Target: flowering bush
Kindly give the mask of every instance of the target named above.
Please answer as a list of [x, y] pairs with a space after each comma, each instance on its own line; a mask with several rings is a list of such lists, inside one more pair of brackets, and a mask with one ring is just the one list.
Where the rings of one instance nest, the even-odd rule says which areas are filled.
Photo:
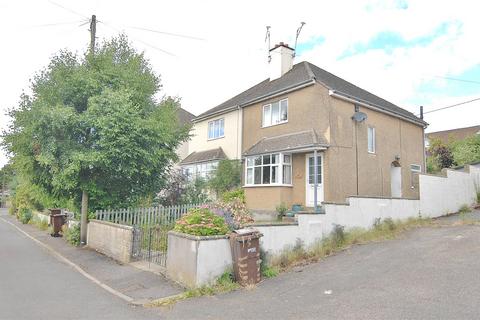
[[236, 189], [229, 191], [228, 191], [222, 194], [222, 201], [225, 202], [231, 202], [235, 200], [236, 199], [240, 200], [243, 203], [245, 203], [245, 194], [243, 189], [241, 188], [237, 189]]
[[192, 235], [199, 236], [226, 235], [229, 230], [224, 218], [220, 216], [213, 213], [209, 208], [205, 207], [198, 208], [192, 209], [185, 215], [181, 219], [177, 220], [174, 229], [175, 231]]
[[228, 202], [222, 201], [209, 205], [210, 210], [219, 216], [223, 217], [226, 222], [231, 230], [237, 229], [241, 228], [250, 223], [254, 221], [250, 213], [245, 204], [240, 198], [235, 198]]

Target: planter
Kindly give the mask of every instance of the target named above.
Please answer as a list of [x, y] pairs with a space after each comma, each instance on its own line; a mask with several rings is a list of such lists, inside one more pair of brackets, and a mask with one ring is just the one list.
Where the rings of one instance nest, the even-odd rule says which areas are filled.
[[201, 286], [214, 284], [215, 280], [225, 272], [232, 269], [232, 255], [228, 236], [194, 236], [176, 232], [171, 230], [168, 234], [167, 265], [167, 276], [171, 279], [187, 287], [193, 288]]

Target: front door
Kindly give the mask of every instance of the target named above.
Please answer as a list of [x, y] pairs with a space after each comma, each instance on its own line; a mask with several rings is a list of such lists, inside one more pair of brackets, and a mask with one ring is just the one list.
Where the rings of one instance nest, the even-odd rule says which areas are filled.
[[[314, 207], [314, 155], [309, 153], [306, 157], [306, 207]], [[317, 175], [318, 179], [317, 192], [317, 205], [321, 205], [321, 203], [324, 199], [323, 176], [324, 176], [323, 167], [323, 154], [318, 152], [317, 157]]]

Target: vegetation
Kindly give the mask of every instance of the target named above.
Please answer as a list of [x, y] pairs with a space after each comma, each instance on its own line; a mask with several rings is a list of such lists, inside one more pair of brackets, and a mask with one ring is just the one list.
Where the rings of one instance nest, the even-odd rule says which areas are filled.
[[373, 227], [368, 230], [360, 228], [355, 228], [345, 231], [343, 226], [337, 225], [335, 226], [329, 236], [311, 246], [307, 250], [299, 240], [294, 247], [288, 248], [278, 255], [268, 257], [267, 266], [263, 269], [272, 268], [280, 272], [288, 270], [297, 265], [313, 262], [348, 248], [353, 245], [366, 243], [368, 242], [385, 240], [394, 238], [404, 231], [417, 227], [431, 225], [432, 219], [413, 218], [403, 221], [395, 221], [392, 219], [388, 218], [383, 220], [376, 220]]
[[231, 230], [242, 228], [245, 226], [254, 222], [253, 218], [245, 203], [238, 198], [233, 198], [230, 202], [219, 201], [208, 205], [208, 206], [212, 212], [224, 219]]
[[239, 200], [241, 202], [245, 204], [246, 202], [244, 189], [240, 188], [237, 188], [223, 193], [221, 198], [223, 202], [231, 202], [235, 200]]
[[221, 160], [218, 165], [217, 169], [213, 173], [208, 182], [209, 188], [218, 195], [221, 195], [226, 192], [240, 187], [241, 181], [241, 163], [237, 160]]
[[455, 164], [458, 165], [463, 165], [477, 161], [480, 161], [480, 135], [477, 135], [469, 137], [463, 140], [453, 142], [450, 144]]
[[288, 207], [282, 202], [281, 204], [276, 207], [277, 215], [278, 213], [278, 218], [281, 219], [284, 215], [285, 217], [286, 212], [288, 211]]
[[62, 232], [63, 230], [63, 235], [64, 235], [67, 242], [75, 246], [81, 245], [80, 244], [80, 224], [77, 224], [72, 227], [70, 227], [64, 226]]
[[46, 220], [42, 219], [40, 219], [36, 214], [31, 221], [30, 219], [30, 223], [31, 223], [37, 227], [38, 229], [43, 231], [48, 229], [48, 223]]
[[181, 219], [177, 220], [174, 229], [175, 231], [187, 234], [198, 236], [203, 236], [224, 235], [228, 233], [229, 229], [224, 219], [224, 218], [214, 214], [209, 208], [201, 207], [203, 208], [198, 208], [192, 209], [185, 215]]
[[49, 202], [64, 205], [69, 203], [71, 210], [78, 211], [82, 197], [89, 200], [91, 210], [108, 207], [125, 207], [136, 204], [143, 197], [156, 194], [166, 183], [166, 173], [177, 158], [175, 151], [182, 141], [187, 140], [189, 128], [180, 126], [177, 122], [176, 110], [179, 105], [178, 99], [168, 98], [158, 101], [154, 98], [161, 88], [160, 79], [154, 72], [142, 53], [137, 53], [130, 45], [125, 36], [120, 36], [100, 45], [94, 55], [88, 54], [80, 56], [68, 51], [63, 51], [53, 57], [49, 65], [35, 76], [31, 85], [32, 95], [22, 95], [20, 105], [9, 112], [13, 122], [8, 131], [3, 134], [3, 145], [13, 157], [12, 165], [18, 179], [18, 186], [14, 193], [17, 209], [20, 202], [26, 202], [28, 207], [35, 206], [36, 201], [44, 207]]
[[24, 207], [23, 207], [19, 209], [18, 214], [18, 218], [22, 224], [28, 224], [32, 218], [33, 216], [32, 210], [28, 208]]
[[190, 289], [178, 295], [172, 297], [160, 299], [149, 303], [145, 306], [150, 307], [155, 307], [168, 306], [185, 299], [203, 296], [209, 296], [229, 292], [237, 289], [241, 286], [233, 280], [234, 278], [232, 272], [226, 272], [221, 276], [219, 277], [213, 286], [203, 286], [198, 288]]
[[480, 135], [476, 135], [459, 141], [451, 141], [446, 144], [438, 139], [433, 139], [430, 143], [429, 152], [431, 155], [427, 160], [427, 171], [431, 173], [437, 172], [444, 168], [449, 168], [455, 166], [465, 165], [473, 162], [480, 161]]

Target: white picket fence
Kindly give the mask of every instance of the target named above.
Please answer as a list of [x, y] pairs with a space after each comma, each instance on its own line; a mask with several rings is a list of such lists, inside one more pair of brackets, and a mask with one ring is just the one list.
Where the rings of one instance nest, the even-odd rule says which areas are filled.
[[114, 209], [96, 210], [96, 220], [107, 221], [119, 224], [140, 226], [157, 225], [168, 225], [172, 224], [190, 210], [190, 209], [202, 206], [204, 204], [184, 204], [186, 205], [166, 206], [161, 206], [145, 208], [132, 208]]

